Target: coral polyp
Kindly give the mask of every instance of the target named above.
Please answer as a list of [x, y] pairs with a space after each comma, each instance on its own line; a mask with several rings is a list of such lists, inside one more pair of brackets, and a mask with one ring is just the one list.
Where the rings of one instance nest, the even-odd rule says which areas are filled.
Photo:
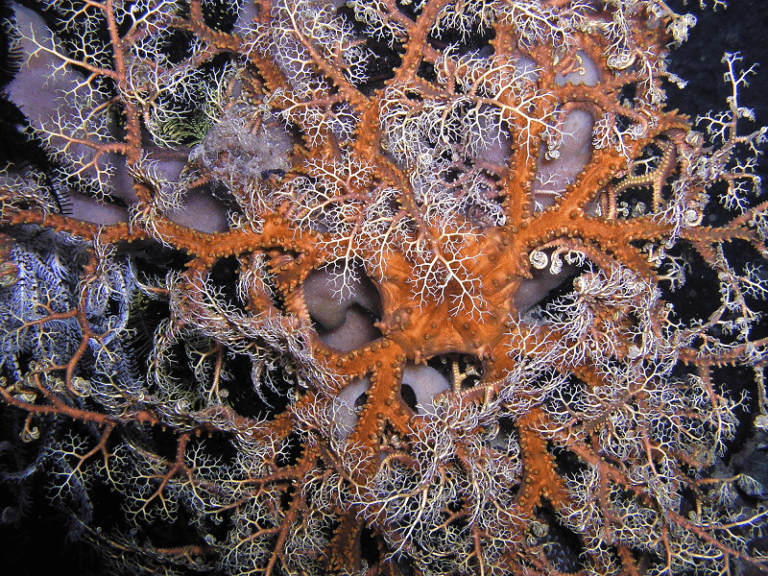
[[[762, 199], [756, 161], [766, 135], [739, 97], [753, 70], [731, 53], [722, 61], [731, 96], [724, 111], [693, 120], [666, 106], [667, 90], [684, 82], [667, 69], [670, 47], [683, 42], [695, 20], [656, 0], [258, 0], [254, 2], [75, 0], [16, 7], [9, 30], [24, 61], [6, 93], [27, 117], [29, 137], [45, 148], [46, 162], [9, 165], [0, 176], [0, 398], [12, 432], [1, 446], [27, 445], [0, 477], [20, 497], [6, 517], [22, 512], [32, 478], [45, 477], [52, 503], [69, 513], [73, 534], [93, 544], [111, 573], [317, 575], [731, 574], [765, 570], [766, 480], [750, 451], [734, 448], [737, 436], [755, 447], [768, 431], [764, 382], [767, 336], [761, 312], [768, 289], [765, 273], [768, 204]], [[680, 295], [694, 284], [707, 296], [695, 311]]]

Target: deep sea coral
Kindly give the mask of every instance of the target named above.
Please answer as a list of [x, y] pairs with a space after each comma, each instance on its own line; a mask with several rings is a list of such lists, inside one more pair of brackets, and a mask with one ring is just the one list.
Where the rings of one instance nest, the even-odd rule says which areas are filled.
[[97, 549], [107, 573], [319, 575], [726, 574], [766, 572], [767, 475], [760, 451], [768, 432], [765, 389], [768, 204], [762, 199], [757, 160], [766, 135], [740, 97], [755, 68], [729, 53], [722, 64], [730, 94], [723, 110], [692, 119], [668, 107], [667, 92], [685, 84], [669, 68], [669, 49], [684, 42], [696, 20], [658, 0], [261, 0], [241, 2], [153, 0], [51, 0], [14, 8], [7, 26], [20, 62], [6, 97], [24, 113], [29, 140], [46, 151], [39, 161], [11, 162], [0, 175], [0, 391], [4, 436], [0, 449], [0, 480], [14, 498], [1, 517], [8, 524], [24, 514], [38, 487], [69, 519], [69, 532]]

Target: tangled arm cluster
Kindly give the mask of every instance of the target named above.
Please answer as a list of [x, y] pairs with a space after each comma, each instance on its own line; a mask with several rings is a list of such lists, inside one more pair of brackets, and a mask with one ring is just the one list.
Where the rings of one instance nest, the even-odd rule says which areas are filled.
[[[33, 477], [46, 476], [51, 500], [72, 516], [72, 531], [97, 547], [110, 570], [121, 573], [314, 575], [719, 574], [765, 570], [767, 476], [752, 454], [732, 448], [737, 434], [755, 446], [768, 432], [764, 378], [768, 332], [759, 312], [767, 295], [768, 213], [754, 169], [766, 130], [742, 131], [755, 118], [738, 100], [749, 74], [735, 55], [725, 57], [726, 80], [733, 92], [725, 112], [691, 120], [665, 107], [665, 88], [682, 82], [667, 70], [668, 46], [684, 41], [693, 20], [657, 0], [263, 0], [232, 3], [211, 0], [50, 0], [37, 12], [17, 5], [10, 28], [24, 61], [6, 94], [26, 115], [30, 132], [48, 151], [46, 165], [9, 165], [0, 176], [0, 362], [5, 439], [0, 446], [0, 478], [19, 498], [2, 512], [5, 523], [22, 513]], [[694, 311], [684, 303], [692, 282], [706, 296]]]

